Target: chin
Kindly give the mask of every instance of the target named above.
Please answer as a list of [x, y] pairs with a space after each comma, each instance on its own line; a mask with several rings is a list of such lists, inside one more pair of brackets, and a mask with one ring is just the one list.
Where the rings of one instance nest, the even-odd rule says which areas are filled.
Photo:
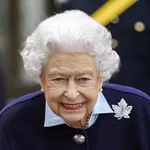
[[67, 121], [68, 122], [77, 122], [82, 120], [84, 118], [82, 117], [83, 118], [79, 117], [73, 117], [69, 116], [71, 117], [64, 117], [63, 119]]
[[69, 115], [71, 116], [66, 116], [68, 117], [64, 116], [62, 117], [66, 123], [70, 124], [73, 123], [78, 123], [82, 121], [84, 117], [81, 117], [81, 115], [79, 116], [75, 116]]

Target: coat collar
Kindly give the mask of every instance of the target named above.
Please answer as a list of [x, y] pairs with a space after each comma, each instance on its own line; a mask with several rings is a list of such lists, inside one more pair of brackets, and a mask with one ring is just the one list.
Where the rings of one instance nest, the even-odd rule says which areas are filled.
[[[104, 114], [113, 113], [113, 111], [109, 105], [106, 99], [102, 93], [100, 92], [99, 91], [98, 98], [98, 99], [93, 110], [93, 112], [90, 120], [91, 120], [95, 121], [94, 117], [99, 114]], [[44, 127], [50, 127], [63, 124], [66, 124], [64, 120], [62, 120], [64, 119], [60, 117], [53, 113], [52, 111], [48, 105], [47, 101], [46, 100], [45, 111], [45, 116]], [[91, 124], [93, 123], [92, 121]]]

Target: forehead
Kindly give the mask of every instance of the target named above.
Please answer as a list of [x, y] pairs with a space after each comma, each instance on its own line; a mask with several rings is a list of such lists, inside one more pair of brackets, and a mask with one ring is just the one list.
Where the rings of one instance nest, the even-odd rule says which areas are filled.
[[60, 53], [50, 56], [48, 61], [46, 69], [48, 69], [48, 71], [54, 70], [56, 69], [61, 70], [62, 68], [67, 69], [67, 68], [72, 69], [75, 71], [77, 69], [81, 69], [86, 70], [84, 69], [89, 69], [93, 71], [97, 70], [96, 69], [95, 57], [94, 59], [94, 57], [86, 53]]

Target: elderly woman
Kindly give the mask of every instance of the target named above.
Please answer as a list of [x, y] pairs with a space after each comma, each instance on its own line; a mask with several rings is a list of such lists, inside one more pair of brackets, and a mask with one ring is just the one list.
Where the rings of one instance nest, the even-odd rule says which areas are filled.
[[76, 10], [71, 10], [51, 17], [42, 22], [32, 34], [28, 37], [23, 50], [21, 52], [21, 56], [23, 57], [25, 70], [32, 76], [35, 81], [41, 85], [42, 90], [23, 96], [7, 106], [0, 112], [0, 150], [87, 150], [150, 150], [150, 97], [138, 90], [129, 87], [125, 87], [118, 85], [113, 85], [106, 83], [118, 69], [120, 61], [116, 52], [112, 50], [111, 43], [111, 35], [105, 28], [83, 12]]

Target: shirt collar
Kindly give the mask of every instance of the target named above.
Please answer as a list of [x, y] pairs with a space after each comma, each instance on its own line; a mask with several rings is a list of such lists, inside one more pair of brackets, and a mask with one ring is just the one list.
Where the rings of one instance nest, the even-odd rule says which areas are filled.
[[[66, 124], [64, 120], [60, 117], [53, 113], [49, 106], [48, 105], [46, 100], [45, 111], [45, 116], [44, 127], [48, 127], [64, 124]], [[113, 113], [113, 111], [109, 105], [106, 99], [102, 93], [100, 92], [99, 91], [98, 98], [98, 99], [93, 110], [92, 116], [93, 115], [98, 114], [102, 114]]]

